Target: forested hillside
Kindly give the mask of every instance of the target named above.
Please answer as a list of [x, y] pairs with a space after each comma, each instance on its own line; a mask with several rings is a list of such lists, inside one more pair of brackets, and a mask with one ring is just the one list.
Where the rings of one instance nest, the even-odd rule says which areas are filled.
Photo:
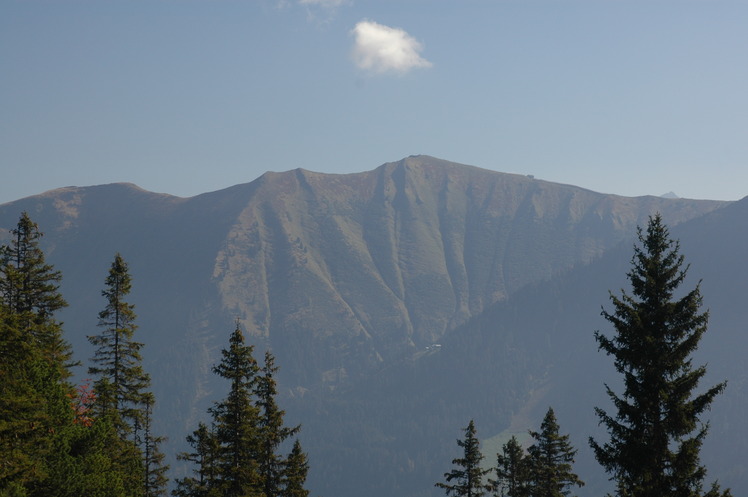
[[[621, 287], [636, 227], [659, 211], [678, 237], [683, 223], [683, 251], [694, 263], [693, 276], [704, 279], [703, 292], [712, 310], [714, 336], [737, 341], [739, 272], [720, 265], [738, 253], [747, 216], [739, 210], [744, 204], [654, 197], [626, 198], [418, 156], [359, 174], [329, 175], [300, 170], [266, 174], [254, 182], [186, 199], [146, 192], [127, 184], [63, 188], [0, 206], [0, 226], [5, 237], [24, 210], [41, 226], [47, 259], [62, 271], [61, 291], [70, 305], [59, 313], [78, 360], [90, 358], [93, 350], [85, 337], [96, 332], [104, 276], [116, 252], [127, 260], [133, 280], [130, 300], [137, 311], [144, 366], [150, 373], [157, 402], [154, 412], [156, 431], [168, 435], [167, 453], [185, 450], [184, 436], [206, 419], [206, 408], [227, 389], [211, 372], [237, 321], [258, 351], [271, 350], [279, 363], [279, 403], [287, 409], [290, 426], [303, 423], [302, 441], [312, 462], [308, 481], [315, 495], [438, 495], [433, 484], [449, 463], [458, 431], [473, 417], [485, 437], [536, 427], [550, 403], [578, 447], [595, 428], [592, 407], [604, 394], [602, 379], [609, 366], [597, 352], [592, 333], [603, 325], [598, 317], [609, 291]], [[714, 373], [730, 381], [725, 399], [716, 401], [715, 415], [724, 402], [736, 403], [726, 418], [715, 418], [714, 434], [725, 433], [744, 405], [732, 393], [743, 387], [724, 361], [711, 360], [721, 364]], [[704, 355], [722, 351], [709, 335], [704, 341]], [[742, 471], [727, 463], [722, 470], [730, 478]], [[596, 471], [592, 463], [578, 472]]]

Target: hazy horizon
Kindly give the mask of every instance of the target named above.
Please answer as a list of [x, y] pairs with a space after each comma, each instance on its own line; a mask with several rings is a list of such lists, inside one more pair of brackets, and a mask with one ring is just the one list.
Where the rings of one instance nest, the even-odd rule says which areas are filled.
[[532, 174], [537, 178], [625, 196], [660, 195], [672, 191], [681, 197], [735, 201], [748, 194], [748, 104], [745, 48], [748, 44], [748, 3], [720, 1], [635, 0], [630, 2], [554, 1], [440, 2], [351, 0], [163, 1], [85, 1], [75, 2], [3, 2], [0, 6], [0, 103], [0, 163], [5, 173], [0, 189], [0, 204], [59, 187], [130, 182], [148, 190], [186, 197], [252, 181], [265, 172], [302, 168], [325, 173], [360, 172], [419, 153], [507, 173]]

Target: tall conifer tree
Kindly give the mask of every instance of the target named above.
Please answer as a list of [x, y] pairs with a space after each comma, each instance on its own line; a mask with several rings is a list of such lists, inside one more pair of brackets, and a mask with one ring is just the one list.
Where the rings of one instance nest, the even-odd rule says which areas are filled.
[[261, 495], [262, 489], [258, 456], [261, 452], [259, 431], [258, 427], [260, 410], [254, 403], [253, 395], [256, 387], [259, 367], [253, 356], [253, 345], [246, 345], [243, 334], [238, 323], [229, 340], [229, 348], [222, 350], [222, 361], [213, 368], [214, 373], [230, 382], [229, 394], [225, 400], [216, 404], [211, 410], [214, 419], [218, 444], [218, 477], [223, 495], [227, 497], [252, 497]]
[[650, 218], [646, 231], [638, 230], [639, 245], [635, 246], [631, 269], [628, 274], [632, 294], [623, 292], [619, 298], [611, 293], [612, 312], [603, 311], [602, 315], [614, 326], [615, 334], [611, 337], [595, 332], [600, 349], [613, 356], [616, 370], [623, 375], [624, 392], [620, 396], [606, 385], [607, 392], [617, 411], [612, 415], [597, 407], [596, 413], [609, 432], [610, 440], [602, 444], [590, 439], [596, 458], [615, 482], [617, 495], [623, 497], [660, 497], [668, 495], [690, 497], [721, 495], [717, 483], [704, 495], [702, 489], [706, 471], [699, 461], [700, 449], [709, 424], [700, 422], [700, 417], [710, 406], [714, 398], [725, 389], [726, 383], [720, 383], [699, 394], [693, 394], [706, 371], [705, 366], [693, 367], [691, 357], [707, 328], [708, 313], [700, 310], [702, 302], [699, 285], [689, 291], [680, 290], [688, 269], [679, 250], [679, 243], [671, 239], [660, 215]]
[[145, 400], [144, 410], [143, 439], [142, 443], [144, 474], [144, 497], [154, 497], [166, 495], [166, 489], [168, 481], [166, 474], [169, 466], [164, 463], [164, 455], [161, 451], [160, 446], [164, 441], [164, 437], [154, 435], [152, 431], [152, 411], [155, 400], [153, 394], [148, 393]]
[[296, 440], [287, 459], [283, 477], [283, 493], [277, 494], [286, 497], [308, 497], [309, 491], [305, 489], [305, 484], [309, 467], [306, 454], [303, 451], [300, 442]]
[[179, 480], [174, 495], [181, 497], [294, 497], [305, 497], [308, 493], [304, 488], [308, 466], [306, 456], [297, 440], [287, 458], [280, 456], [278, 451], [282, 450], [283, 442], [298, 432], [300, 427], [286, 427], [283, 421], [284, 411], [279, 408], [275, 400], [277, 389], [274, 377], [277, 370], [272, 353], [266, 352], [263, 367], [259, 366], [253, 355], [254, 347], [246, 343], [238, 322], [229, 340], [229, 348], [222, 350], [222, 361], [213, 368], [214, 373], [230, 381], [228, 396], [208, 410], [212, 420], [211, 429], [204, 422], [186, 439], [194, 451], [179, 454], [178, 459], [194, 463], [193, 475]]
[[47, 264], [39, 243], [42, 235], [35, 223], [24, 212], [12, 233], [11, 245], [0, 248], [0, 495], [36, 497], [94, 495], [105, 497], [125, 497], [137, 494], [124, 483], [127, 474], [137, 476], [139, 468], [138, 458], [117, 461], [111, 456], [113, 447], [120, 443], [111, 424], [90, 418], [88, 408], [92, 398], [84, 388], [78, 395], [69, 382], [71, 349], [63, 337], [61, 324], [55, 318], [55, 312], [67, 305], [58, 290], [62, 275]]
[[549, 408], [542, 422], [540, 432], [529, 432], [536, 442], [528, 448], [528, 460], [530, 472], [530, 494], [534, 497], [563, 497], [570, 493], [570, 487], [575, 485], [580, 487], [585, 484], [573, 471], [572, 465], [577, 451], [571, 446], [568, 435], [559, 435], [559, 427], [553, 409]]
[[128, 265], [118, 252], [110, 267], [102, 294], [106, 301], [105, 307], [98, 315], [101, 334], [87, 337], [96, 348], [88, 372], [96, 377], [94, 387], [97, 397], [94, 407], [95, 415], [102, 422], [113, 423], [120, 438], [109, 445], [109, 456], [122, 472], [126, 487], [136, 495], [157, 495], [163, 493], [166, 467], [162, 463], [163, 457], [159, 450], [160, 438], [152, 433], [151, 409], [155, 400], [153, 394], [147, 390], [150, 385], [150, 376], [143, 370], [140, 351], [144, 345], [133, 338], [136, 330], [134, 306], [126, 300], [132, 288]]
[[177, 455], [177, 459], [192, 463], [193, 467], [192, 471], [193, 475], [180, 479], [176, 481], [176, 489], [171, 493], [177, 497], [212, 497], [221, 495], [218, 489], [218, 468], [217, 464], [218, 450], [218, 441], [214, 433], [203, 423], [199, 423], [198, 429], [186, 437], [187, 442], [192, 448], [194, 452], [184, 452]]
[[488, 484], [483, 482], [483, 478], [491, 471], [482, 469], [481, 462], [484, 458], [480, 450], [480, 443], [477, 437], [474, 423], [472, 419], [465, 429], [465, 438], [456, 442], [463, 450], [463, 456], [452, 460], [452, 464], [456, 467], [444, 475], [446, 483], [438, 482], [434, 486], [444, 489], [447, 495], [453, 495], [457, 497], [481, 497], [492, 487]]
[[105, 281], [106, 288], [101, 292], [106, 301], [106, 306], [99, 314], [99, 326], [102, 330], [101, 334], [87, 337], [96, 348], [89, 373], [98, 377], [96, 388], [102, 413], [111, 414], [112, 409], [117, 416], [129, 424], [122, 427], [124, 431], [134, 432], [135, 428], [143, 424], [143, 406], [145, 402], [150, 381], [149, 375], [142, 369], [142, 358], [140, 352], [143, 344], [134, 340], [134, 334], [136, 330], [134, 306], [125, 301], [131, 290], [131, 278], [127, 264], [118, 252], [112, 263]]
[[47, 263], [39, 242], [42, 236], [36, 224], [24, 211], [15, 229], [11, 230], [11, 244], [0, 247], [0, 363], [0, 460], [0, 492], [12, 488], [35, 495], [48, 479], [54, 444], [63, 431], [73, 420], [68, 396], [73, 394], [72, 385], [68, 382], [71, 350], [63, 336], [61, 323], [55, 319], [55, 312], [67, 305], [59, 291], [62, 274]]
[[285, 412], [279, 408], [275, 400], [277, 389], [274, 376], [278, 369], [274, 363], [274, 357], [270, 352], [266, 351], [263, 365], [257, 378], [255, 391], [259, 410], [258, 424], [260, 441], [259, 468], [263, 491], [266, 497], [280, 495], [283, 484], [283, 474], [286, 463], [285, 459], [276, 452], [285, 440], [294, 435], [300, 430], [300, 426], [288, 427], [284, 425], [284, 419]]
[[41, 478], [44, 470], [43, 457], [49, 449], [51, 440], [43, 426], [48, 426], [48, 418], [43, 407], [46, 400], [38, 388], [36, 379], [38, 372], [46, 370], [44, 360], [37, 349], [32, 346], [27, 334], [23, 333], [15, 317], [0, 303], [0, 492], [13, 487], [22, 487], [28, 481]]
[[62, 379], [69, 377], [68, 363], [72, 354], [70, 346], [63, 338], [62, 326], [54, 317], [55, 312], [68, 306], [58, 289], [63, 275], [46, 262], [44, 253], [40, 246], [42, 235], [37, 224], [31, 220], [27, 213], [23, 212], [15, 229], [11, 230], [12, 237], [11, 244], [0, 249], [0, 301], [7, 312], [15, 317], [17, 326], [33, 343], [32, 345], [40, 350], [55, 369]]
[[508, 442], [502, 446], [502, 453], [497, 453], [496, 479], [488, 479], [494, 493], [498, 497], [529, 497], [530, 470], [528, 462], [523, 449], [516, 437], [512, 436]]

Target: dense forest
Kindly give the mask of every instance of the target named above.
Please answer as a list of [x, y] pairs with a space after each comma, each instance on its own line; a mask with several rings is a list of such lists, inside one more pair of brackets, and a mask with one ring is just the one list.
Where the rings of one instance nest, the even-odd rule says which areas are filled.
[[[134, 306], [126, 301], [133, 286], [126, 261], [117, 253], [104, 280], [103, 307], [98, 316], [100, 333], [87, 338], [96, 350], [86, 371], [92, 379], [75, 386], [71, 380], [76, 364], [55, 313], [67, 305], [59, 290], [61, 273], [45, 262], [38, 226], [23, 212], [9, 244], [2, 246], [0, 277], [0, 450], [0, 495], [9, 497], [66, 495], [135, 496], [166, 495], [169, 485], [161, 445], [164, 438], [153, 432], [155, 395], [150, 391], [151, 376], [143, 369]], [[612, 311], [602, 311], [616, 334], [595, 333], [600, 350], [613, 357], [616, 370], [624, 377], [622, 394], [604, 385], [617, 413], [595, 409], [609, 436], [609, 441], [589, 440], [597, 460], [613, 482], [618, 496], [730, 496], [715, 481], [705, 493], [703, 489], [706, 471], [698, 456], [709, 426], [699, 419], [725, 387], [724, 381], [694, 395], [707, 368], [692, 366], [691, 357], [707, 329], [708, 313], [701, 310], [700, 286], [684, 292], [680, 287], [689, 268], [658, 214], [641, 230], [629, 273], [630, 293], [611, 295]], [[300, 426], [285, 426], [283, 410], [278, 406], [275, 357], [268, 350], [259, 364], [238, 323], [212, 372], [229, 384], [227, 397], [214, 403], [206, 417], [186, 439], [191, 449], [176, 456], [191, 467], [191, 475], [175, 480], [171, 486], [174, 496], [308, 496], [305, 484], [309, 463], [297, 437]], [[576, 450], [561, 432], [553, 408], [549, 408], [538, 431], [530, 431], [526, 448], [515, 436], [506, 441], [492, 463], [485, 464], [474, 420], [464, 429], [465, 437], [457, 442], [463, 453], [452, 461], [453, 467], [436, 486], [450, 495], [476, 497], [484, 495], [530, 497], [567, 495], [584, 481], [572, 470]]]
[[[136, 316], [133, 305], [126, 301], [133, 285], [123, 256], [116, 254], [101, 292], [105, 304], [98, 316], [100, 334], [87, 337], [96, 349], [87, 371], [93, 380], [79, 385], [72, 384], [73, 369], [83, 365], [72, 362], [72, 349], [63, 336], [63, 325], [54, 314], [67, 305], [59, 290], [61, 274], [47, 263], [39, 243], [42, 233], [25, 211], [12, 233], [11, 244], [2, 246], [0, 273], [0, 495], [4, 497], [44, 496], [143, 497], [167, 495], [167, 466], [160, 448], [164, 438], [153, 432], [153, 406], [156, 400], [150, 388], [150, 375], [144, 370], [140, 351], [145, 344], [136, 340]], [[230, 383], [229, 395], [209, 409], [210, 425], [202, 424], [187, 439], [195, 451], [178, 455], [179, 459], [192, 463], [194, 475], [178, 480], [172, 494], [180, 496], [275, 496], [306, 497], [305, 481], [309, 463], [297, 439], [286, 455], [280, 452], [301, 427], [285, 427], [283, 410], [277, 407], [274, 356], [267, 352], [261, 365], [253, 358], [253, 347], [246, 344], [238, 323], [220, 362], [213, 372]]]

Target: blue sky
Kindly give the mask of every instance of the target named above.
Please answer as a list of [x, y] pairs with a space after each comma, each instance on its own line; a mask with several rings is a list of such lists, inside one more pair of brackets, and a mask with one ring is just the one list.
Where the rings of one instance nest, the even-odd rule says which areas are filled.
[[498, 171], [519, 173], [608, 193], [627, 195], [674, 193], [688, 198], [739, 199], [748, 193], [748, 2], [711, 0], [428, 0], [0, 0], [0, 203], [68, 185], [81, 186], [126, 181], [153, 191], [189, 196], [254, 180], [264, 172], [300, 168], [329, 173], [361, 172], [413, 154], [425, 154]]

